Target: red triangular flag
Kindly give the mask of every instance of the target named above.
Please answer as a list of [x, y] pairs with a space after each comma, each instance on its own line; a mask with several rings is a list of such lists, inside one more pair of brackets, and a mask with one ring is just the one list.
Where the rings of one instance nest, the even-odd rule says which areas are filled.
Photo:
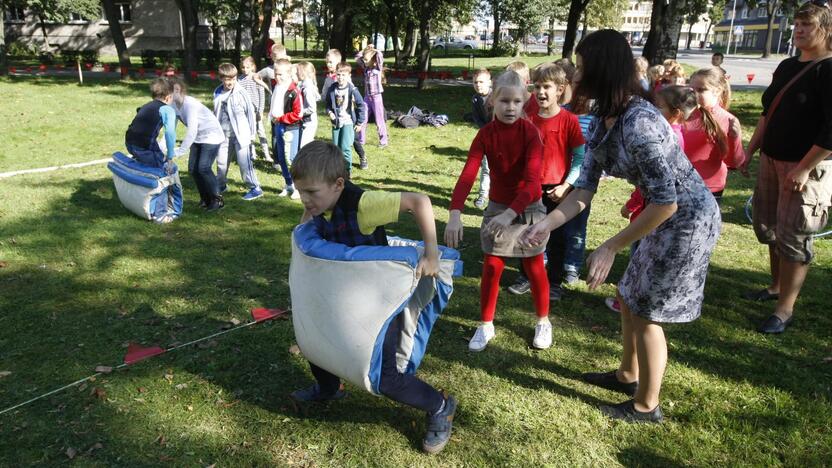
[[124, 358], [124, 364], [130, 365], [150, 357], [165, 353], [164, 349], [158, 346], [146, 347], [131, 342], [129, 344], [127, 353]]
[[286, 312], [280, 309], [272, 308], [255, 308], [251, 310], [252, 318], [258, 323], [275, 318], [278, 318], [286, 314]]

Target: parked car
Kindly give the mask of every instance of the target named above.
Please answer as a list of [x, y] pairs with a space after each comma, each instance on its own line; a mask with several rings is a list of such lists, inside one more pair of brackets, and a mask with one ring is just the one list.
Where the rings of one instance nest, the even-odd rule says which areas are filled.
[[459, 49], [472, 50], [477, 48], [477, 44], [473, 40], [454, 38], [456, 37], [439, 37], [434, 40], [433, 48], [437, 50]]

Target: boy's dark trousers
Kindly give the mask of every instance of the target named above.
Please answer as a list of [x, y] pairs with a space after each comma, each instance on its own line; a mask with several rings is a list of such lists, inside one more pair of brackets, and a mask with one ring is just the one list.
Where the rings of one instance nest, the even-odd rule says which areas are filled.
[[[432, 415], [438, 412], [444, 400], [443, 395], [438, 391], [412, 374], [403, 374], [398, 371], [396, 363], [396, 353], [401, 332], [401, 316], [399, 315], [390, 321], [382, 346], [382, 364], [379, 391], [384, 395], [393, 400], [422, 410]], [[311, 363], [310, 368], [323, 394], [333, 394], [339, 390], [340, 384], [340, 378]]]

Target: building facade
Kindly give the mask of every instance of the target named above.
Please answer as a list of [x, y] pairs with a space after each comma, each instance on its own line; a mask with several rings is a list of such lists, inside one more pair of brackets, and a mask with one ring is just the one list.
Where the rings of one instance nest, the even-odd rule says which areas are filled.
[[[767, 8], [765, 2], [759, 2], [756, 8], [751, 8], [746, 0], [737, 0], [735, 10], [733, 0], [727, 3], [724, 13], [724, 19], [714, 27], [715, 36], [714, 43], [718, 48], [726, 49], [730, 41], [730, 51], [763, 51], [767, 38], [768, 21]], [[787, 20], [779, 7], [776, 12], [772, 33], [772, 53], [787, 52], [789, 39]]]

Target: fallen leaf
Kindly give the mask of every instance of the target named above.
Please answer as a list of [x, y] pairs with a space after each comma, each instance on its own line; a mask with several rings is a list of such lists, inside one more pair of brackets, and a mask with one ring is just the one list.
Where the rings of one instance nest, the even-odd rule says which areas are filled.
[[164, 379], [169, 380], [167, 381], [172, 382], [174, 378], [173, 374], [166, 373], [164, 376]]
[[10, 371], [0, 371], [0, 378], [6, 377], [12, 374], [12, 372]]
[[188, 411], [193, 411], [193, 406], [191, 405], [189, 405], [186, 407]]
[[113, 368], [109, 366], [98, 366], [95, 368], [95, 372], [97, 372], [107, 374], [111, 373], [113, 370]]
[[183, 383], [179, 384], [178, 384], [174, 387], [178, 390], [181, 390], [187, 388], [187, 384]]
[[294, 344], [295, 345], [291, 345], [288, 350], [290, 354], [295, 355], [299, 355], [302, 353], [301, 352], [298, 345]]
[[81, 392], [82, 392], [88, 388], [88, 384], [84, 383], [83, 383], [79, 386], [78, 391]]
[[4, 268], [8, 266], [7, 262], [3, 261], [0, 261], [0, 268]]
[[77, 454], [78, 453], [76, 449], [72, 447], [70, 447], [65, 451], [65, 455], [70, 459], [73, 459]]
[[137, 390], [140, 393], [144, 393], [148, 390], [144, 387], [138, 387]]
[[590, 330], [593, 332], [598, 332], [604, 330], [604, 327], [599, 325], [595, 325], [597, 326], [592, 326]]
[[163, 435], [159, 435], [155, 441], [154, 442], [159, 444], [161, 446], [166, 446], [166, 437]]
[[104, 448], [103, 444], [99, 442], [98, 442], [94, 444], [85, 452], [88, 454], [96, 450], [99, 450]]
[[106, 391], [99, 387], [95, 387], [91, 389], [90, 394], [90, 395], [94, 395], [96, 398], [100, 399], [104, 399], [106, 396]]
[[[826, 363], [832, 363], [832, 356], [827, 357], [823, 358], [823, 362]], [[0, 375], [1, 376], [3, 375]]]
[[240, 320], [236, 318], [232, 318], [230, 321], [234, 326], [236, 326], [240, 325], [241, 321]]

